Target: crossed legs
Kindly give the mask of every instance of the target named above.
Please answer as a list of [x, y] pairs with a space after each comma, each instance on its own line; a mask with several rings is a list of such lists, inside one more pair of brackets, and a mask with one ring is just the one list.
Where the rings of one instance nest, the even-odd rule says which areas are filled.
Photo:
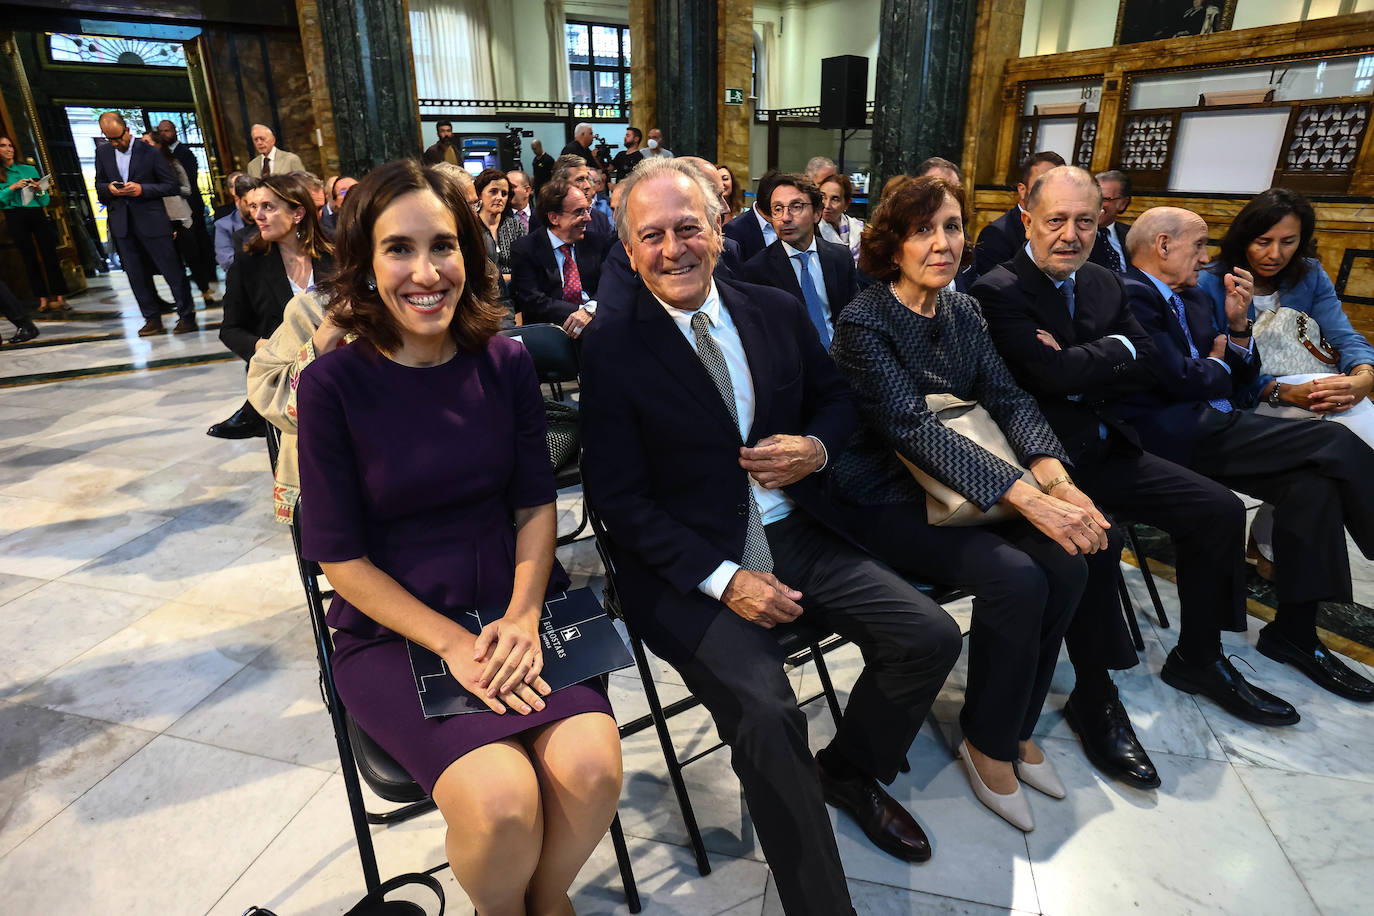
[[573, 913], [566, 891], [612, 822], [621, 786], [622, 773], [618, 731], [612, 718], [600, 713], [584, 713], [476, 749], [455, 761], [441, 774], [432, 794], [447, 824], [446, 850], [453, 872], [481, 916], [566, 916]]

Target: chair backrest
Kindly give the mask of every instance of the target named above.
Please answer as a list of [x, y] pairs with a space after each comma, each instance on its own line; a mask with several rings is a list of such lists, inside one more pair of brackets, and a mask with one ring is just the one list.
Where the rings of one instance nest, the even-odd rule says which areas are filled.
[[576, 380], [579, 368], [577, 351], [572, 339], [557, 324], [539, 323], [503, 330], [500, 334], [518, 340], [526, 347], [534, 363], [540, 383], [562, 383]]

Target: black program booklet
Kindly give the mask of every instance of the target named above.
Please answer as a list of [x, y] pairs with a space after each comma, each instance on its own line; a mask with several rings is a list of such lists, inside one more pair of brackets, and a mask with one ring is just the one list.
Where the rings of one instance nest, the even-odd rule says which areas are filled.
[[[592, 590], [584, 587], [557, 594], [546, 601], [540, 623], [543, 664], [541, 675], [553, 691], [630, 666], [633, 658], [612, 621], [601, 606]], [[488, 707], [451, 676], [443, 659], [423, 646], [407, 640], [410, 661], [424, 715], [428, 718], [487, 711]], [[503, 615], [506, 609], [502, 607], [466, 612], [458, 621], [476, 635], [487, 624]]]

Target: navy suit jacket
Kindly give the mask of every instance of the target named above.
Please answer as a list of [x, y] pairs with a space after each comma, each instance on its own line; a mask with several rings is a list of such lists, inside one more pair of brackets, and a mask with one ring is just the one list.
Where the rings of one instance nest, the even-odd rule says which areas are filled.
[[[745, 443], [710, 375], [664, 307], [641, 284], [634, 300], [597, 313], [596, 330], [583, 341], [580, 406], [584, 455], [583, 476], [586, 496], [606, 527], [624, 609], [630, 623], [658, 655], [672, 662], [689, 659], [712, 620], [726, 607], [696, 588], [725, 560], [742, 560], [748, 513], [749, 483], [739, 464], [739, 448], [774, 434], [815, 435], [833, 458], [838, 455], [858, 424], [853, 395], [819, 342], [807, 314], [790, 296], [769, 288], [717, 280], [718, 291], [739, 332], [755, 390], [755, 416]], [[839, 531], [839, 520], [826, 497], [826, 469], [785, 488], [798, 510]]]
[[1210, 298], [1195, 286], [1177, 292], [1184, 305], [1191, 335], [1200, 355], [1193, 358], [1172, 304], [1165, 299], [1150, 279], [1135, 267], [1125, 274], [1125, 286], [1134, 315], [1155, 344], [1155, 385], [1129, 398], [1120, 412], [1137, 430], [1145, 448], [1179, 464], [1189, 465], [1196, 442], [1202, 436], [1201, 421], [1211, 409], [1209, 399], [1230, 399], [1254, 381], [1260, 371], [1260, 355], [1256, 348], [1248, 361], [1228, 344], [1224, 357], [1226, 368], [1208, 357], [1214, 338], [1225, 330], [1216, 326]]
[[[856, 270], [852, 256], [847, 246], [825, 241], [816, 236], [818, 258], [828, 299], [832, 323], [837, 322], [842, 311], [858, 293]], [[743, 279], [751, 283], [773, 287], [791, 294], [805, 308], [803, 292], [783, 246], [783, 242], [779, 239], [745, 262]]]
[[[562, 300], [563, 280], [546, 228], [540, 227], [517, 239], [512, 246], [511, 255], [512, 273], [510, 291], [517, 311], [522, 312], [525, 323], [549, 322], [561, 325], [582, 304]], [[573, 251], [584, 291], [590, 298], [597, 298], [603, 251], [601, 239], [588, 236], [575, 244]]]
[[757, 218], [756, 209], [752, 208], [728, 221], [723, 228], [725, 236], [734, 240], [739, 244], [741, 259], [746, 262], [764, 249], [767, 244]]
[[[1138, 435], [1118, 414], [1117, 403], [1121, 398], [1153, 384], [1154, 344], [1132, 315], [1120, 275], [1088, 263], [1076, 271], [1075, 313], [1070, 317], [1065, 297], [1023, 249], [1010, 261], [973, 283], [972, 294], [978, 299], [995, 345], [1021, 388], [1036, 398], [1042, 411], [1073, 460], [1100, 437], [1099, 423], [1120, 434], [1134, 449], [1139, 447]], [[1049, 330], [1062, 349], [1056, 350], [1037, 340], [1037, 329]], [[1133, 359], [1124, 344], [1108, 335], [1122, 335], [1131, 341], [1138, 355]]]
[[172, 233], [162, 198], [179, 195], [180, 187], [174, 172], [161, 151], [137, 140], [132, 140], [128, 180], [142, 185], [142, 195], [138, 197], [121, 197], [110, 194], [109, 183], [120, 179], [113, 145], [107, 143], [97, 146], [95, 160], [95, 186], [98, 198], [107, 208], [107, 225], [114, 236], [121, 238], [136, 235], [143, 238], [169, 237]]
[[[1118, 221], [1107, 227], [1107, 231], [1114, 234], [1121, 245], [1124, 266], [1130, 269], [1131, 261], [1125, 243], [1127, 233], [1130, 227]], [[1103, 246], [1095, 242], [1089, 256], [1089, 261], [1100, 266], [1111, 269], [1110, 260]]]
[[1019, 206], [1014, 207], [987, 225], [979, 234], [974, 250], [974, 270], [977, 277], [988, 274], [997, 266], [1013, 258], [1025, 246], [1026, 236]]

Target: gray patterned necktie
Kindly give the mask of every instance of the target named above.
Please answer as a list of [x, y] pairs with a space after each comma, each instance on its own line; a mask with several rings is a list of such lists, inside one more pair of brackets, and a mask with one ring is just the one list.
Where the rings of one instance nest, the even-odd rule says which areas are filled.
[[[698, 357], [714, 382], [737, 429], [739, 422], [733, 387], [723, 353], [709, 333], [709, 318], [703, 311], [696, 311], [691, 320]], [[748, 514], [744, 550], [741, 566], [754, 571], [771, 572], [773, 568], [773, 560], [757, 503], [754, 497], [751, 483], [748, 490]]]

